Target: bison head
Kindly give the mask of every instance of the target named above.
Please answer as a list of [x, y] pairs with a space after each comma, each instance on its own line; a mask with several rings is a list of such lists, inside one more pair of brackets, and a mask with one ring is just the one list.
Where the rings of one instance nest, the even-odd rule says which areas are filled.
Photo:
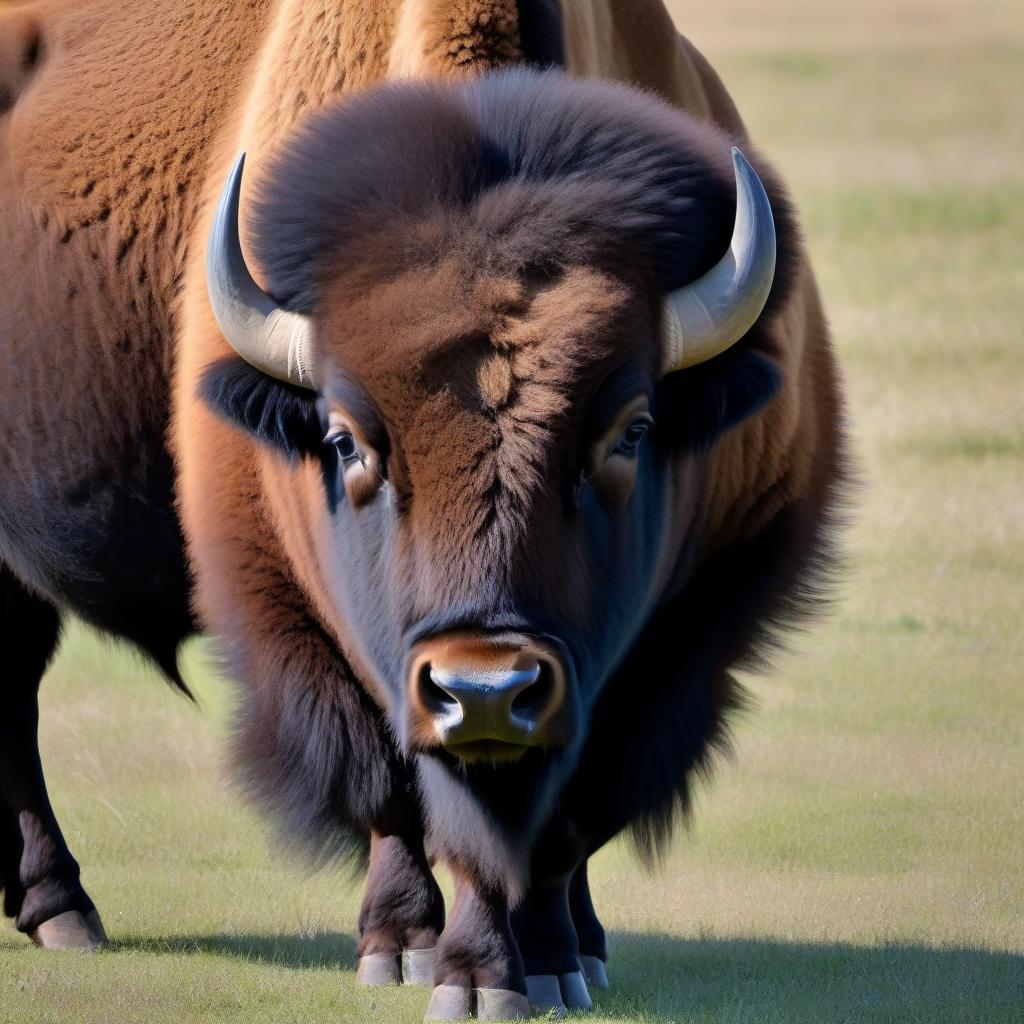
[[255, 285], [242, 255], [237, 225], [241, 161], [226, 184], [211, 236], [208, 279], [213, 308], [225, 336], [241, 357], [209, 370], [205, 395], [218, 410], [288, 457], [314, 459], [322, 470], [322, 509], [303, 527], [318, 578], [338, 617], [330, 626], [385, 709], [404, 748], [481, 787], [510, 772], [551, 794], [585, 744], [588, 719], [601, 690], [665, 596], [681, 586], [697, 545], [703, 513], [701, 458], [717, 435], [769, 398], [779, 379], [771, 361], [751, 342], [772, 286], [777, 249], [771, 206], [757, 176], [722, 132], [624, 87], [519, 71], [461, 84], [388, 84], [316, 114], [267, 171], [251, 227], [267, 290]]

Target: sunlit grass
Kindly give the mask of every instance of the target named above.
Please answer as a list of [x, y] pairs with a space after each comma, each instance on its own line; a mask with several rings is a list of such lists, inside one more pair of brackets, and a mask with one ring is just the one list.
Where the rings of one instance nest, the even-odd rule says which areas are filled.
[[[1024, 122], [1024, 26], [1016, 2], [959, 0], [838, 2], [722, 0], [673, 4], [680, 24], [721, 70], [761, 148], [782, 168], [798, 202], [843, 361], [863, 485], [848, 542], [850, 572], [832, 618], [801, 636], [770, 678], [748, 680], [759, 705], [736, 726], [736, 756], [698, 796], [695, 819], [660, 872], [648, 877], [619, 845], [600, 854], [592, 873], [598, 905], [612, 933], [612, 992], [598, 995], [596, 1022], [1015, 1022], [1024, 1019], [1024, 488]], [[197, 712], [133, 660], [74, 628], [44, 687], [44, 753], [57, 811], [117, 947], [98, 956], [54, 956], [32, 950], [13, 932], [0, 939], [0, 1022], [420, 1021], [425, 992], [360, 990], [351, 974], [360, 886], [331, 869], [310, 875], [274, 851], [263, 824], [234, 792], [222, 762], [230, 695], [193, 644], [184, 665], [202, 706]]]

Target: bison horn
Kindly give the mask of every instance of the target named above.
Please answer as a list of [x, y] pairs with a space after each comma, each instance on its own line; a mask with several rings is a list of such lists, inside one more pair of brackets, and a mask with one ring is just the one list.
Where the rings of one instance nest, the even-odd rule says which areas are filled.
[[729, 250], [716, 265], [696, 281], [668, 294], [664, 304], [664, 352], [663, 373], [667, 374], [706, 361], [726, 350], [746, 334], [756, 321], [765, 306], [773, 280], [776, 261], [776, 237], [771, 207], [764, 188], [756, 173], [737, 148], [732, 148], [737, 196], [735, 223]]
[[256, 284], [249, 271], [241, 248], [238, 225], [240, 192], [245, 155], [241, 154], [233, 166], [218, 203], [209, 238], [207, 257], [207, 287], [212, 309], [223, 335], [237, 353], [252, 366], [277, 379], [308, 390], [314, 388], [310, 355], [311, 324], [303, 315], [283, 309]]

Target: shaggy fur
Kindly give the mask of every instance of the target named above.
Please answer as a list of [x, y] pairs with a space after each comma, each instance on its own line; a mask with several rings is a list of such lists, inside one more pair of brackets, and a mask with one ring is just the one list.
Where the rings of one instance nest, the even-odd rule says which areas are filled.
[[[628, 267], [663, 293], [695, 279], [719, 259], [731, 236], [735, 198], [728, 142], [719, 131], [634, 91], [606, 83], [574, 81], [555, 71], [540, 76], [515, 71], [491, 76], [462, 90], [431, 83], [377, 89], [314, 116], [276, 161], [255, 211], [255, 253], [272, 292], [291, 308], [310, 314], [316, 309], [322, 283], [339, 266], [360, 262], [361, 243], [385, 230], [402, 235], [402, 258], [409, 267], [424, 261], [437, 240], [430, 235], [419, 249], [408, 228], [437, 212], [449, 231], [463, 233], [462, 247], [487, 246], [464, 234], [501, 239], [489, 247], [488, 258], [513, 273], [540, 267], [547, 276], [593, 262]], [[780, 255], [769, 312], [785, 303], [798, 256], [788, 204], [766, 170], [761, 170], [772, 195]], [[382, 138], [380, 123], [395, 127]]]

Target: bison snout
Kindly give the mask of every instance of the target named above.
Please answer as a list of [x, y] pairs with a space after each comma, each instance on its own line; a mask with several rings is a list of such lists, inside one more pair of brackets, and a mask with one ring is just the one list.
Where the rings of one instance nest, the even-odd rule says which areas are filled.
[[561, 747], [570, 744], [573, 732], [564, 666], [556, 653], [541, 642], [518, 634], [493, 636], [462, 633], [433, 638], [418, 645], [411, 667], [408, 732], [413, 746], [423, 750], [440, 746], [466, 761], [517, 759], [531, 747]]

